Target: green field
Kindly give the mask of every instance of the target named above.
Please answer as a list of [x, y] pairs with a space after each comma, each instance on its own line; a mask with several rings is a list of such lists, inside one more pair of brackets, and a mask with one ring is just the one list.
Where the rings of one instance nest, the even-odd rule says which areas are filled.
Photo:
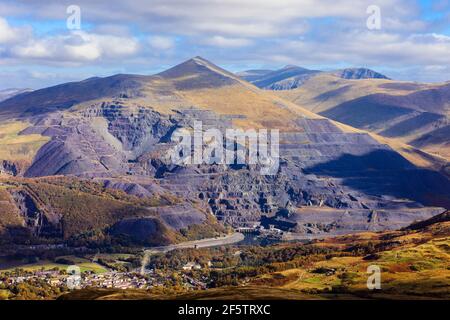
[[[63, 270], [67, 270], [70, 264], [65, 264], [57, 263], [50, 261], [41, 261], [36, 263], [16, 265], [16, 266], [4, 269], [0, 269], [0, 273], [5, 272], [11, 272], [17, 269], [21, 269], [29, 272], [42, 271], [40, 270], [46, 271], [54, 269]], [[107, 269], [97, 263], [91, 262], [88, 260], [79, 258], [79, 261], [76, 261], [76, 265], [80, 268], [81, 272], [90, 271], [96, 273], [103, 273], [108, 271]]]

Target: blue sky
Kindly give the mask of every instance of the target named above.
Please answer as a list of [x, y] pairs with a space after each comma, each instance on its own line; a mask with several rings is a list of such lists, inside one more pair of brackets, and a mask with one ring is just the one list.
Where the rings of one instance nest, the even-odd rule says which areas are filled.
[[[153, 74], [195, 56], [199, 55], [231, 71], [259, 68], [278, 68], [290, 63], [319, 70], [363, 66], [382, 72], [395, 79], [416, 81], [437, 82], [450, 80], [450, 0], [423, 1], [395, 0], [322, 0], [220, 0], [137, 0], [133, 1], [81, 0], [74, 1], [54, 0], [41, 1], [19, 0], [0, 0], [0, 88], [21, 87], [39, 88], [64, 82], [79, 80], [93, 76], [105, 76], [117, 73]], [[67, 29], [67, 7], [75, 3], [80, 9], [81, 25], [79, 30]], [[367, 28], [367, 21], [371, 14], [366, 9], [374, 5], [380, 9], [380, 29]]]

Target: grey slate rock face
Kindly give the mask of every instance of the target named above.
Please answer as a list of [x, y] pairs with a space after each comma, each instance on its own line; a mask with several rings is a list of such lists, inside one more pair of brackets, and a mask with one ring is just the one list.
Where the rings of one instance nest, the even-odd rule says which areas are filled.
[[306, 234], [320, 235], [332, 233], [333, 234], [340, 234], [351, 233], [361, 231], [372, 231], [397, 230], [407, 226], [413, 221], [425, 220], [441, 213], [443, 210], [436, 208], [424, 208], [420, 210], [391, 209], [387, 210], [366, 210], [362, 209], [346, 210], [339, 209], [333, 210], [329, 210], [321, 214], [317, 208], [303, 208], [301, 212], [291, 213], [288, 217], [276, 216], [266, 220], [265, 224], [271, 224], [281, 229], [287, 225], [291, 227], [288, 230]]
[[26, 190], [12, 190], [11, 195], [19, 211], [25, 222], [24, 229], [26, 229], [31, 235], [41, 237], [61, 237], [62, 233], [62, 230], [58, 215], [51, 212], [45, 212], [42, 207], [38, 205], [31, 195]]
[[[231, 126], [233, 117], [218, 115], [213, 112], [189, 107], [177, 110], [172, 115], [163, 115], [149, 108], [128, 109], [118, 102], [110, 104], [103, 103], [92, 107], [69, 119], [58, 117], [42, 119], [30, 131], [37, 130], [53, 138], [38, 153], [26, 176], [36, 176], [60, 174], [102, 179], [107, 187], [117, 188], [141, 197], [149, 197], [162, 194], [171, 194], [184, 201], [184, 205], [156, 209], [158, 214], [165, 223], [176, 231], [203, 222], [206, 216], [192, 204], [215, 215], [219, 220], [236, 227], [259, 224], [263, 217], [291, 223], [291, 231], [335, 234], [367, 230], [382, 230], [403, 226], [416, 220], [440, 213], [443, 209], [428, 208], [423, 205], [433, 205], [426, 196], [431, 193], [442, 199], [450, 199], [450, 181], [437, 173], [425, 171], [417, 168], [387, 146], [380, 144], [367, 134], [344, 132], [327, 119], [297, 119], [298, 132], [282, 132], [280, 138], [280, 168], [278, 174], [273, 176], [262, 176], [257, 165], [232, 166], [224, 165], [174, 165], [167, 159], [167, 152], [173, 145], [170, 141], [171, 134], [179, 127], [192, 128], [194, 120], [202, 120], [204, 129], [214, 127], [224, 130]], [[151, 221], [142, 221], [138, 219], [116, 227], [124, 229], [151, 225]], [[297, 208], [316, 208], [313, 214], [297, 213]], [[285, 209], [292, 215], [288, 218], [277, 216], [280, 209]], [[330, 209], [337, 210], [330, 215]]]

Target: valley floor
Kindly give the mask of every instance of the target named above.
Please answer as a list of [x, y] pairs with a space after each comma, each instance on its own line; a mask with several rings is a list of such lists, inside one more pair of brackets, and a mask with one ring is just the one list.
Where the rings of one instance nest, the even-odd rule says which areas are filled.
[[[315, 240], [303, 244], [284, 242], [265, 246], [251, 245], [216, 245], [225, 242], [237, 241], [243, 235], [237, 234], [213, 240], [205, 240], [180, 244], [176, 247], [164, 248], [147, 256], [141, 252], [115, 253], [88, 253], [57, 257], [52, 259], [39, 261], [20, 268], [10, 268], [0, 272], [0, 297], [4, 299], [212, 299], [416, 299], [450, 299], [450, 222], [448, 212], [428, 221], [420, 222], [400, 231], [369, 232]], [[66, 285], [69, 276], [62, 267], [70, 264], [81, 265], [81, 290], [71, 290]], [[375, 266], [380, 272], [380, 289], [369, 289], [368, 284], [371, 273], [367, 271]]]

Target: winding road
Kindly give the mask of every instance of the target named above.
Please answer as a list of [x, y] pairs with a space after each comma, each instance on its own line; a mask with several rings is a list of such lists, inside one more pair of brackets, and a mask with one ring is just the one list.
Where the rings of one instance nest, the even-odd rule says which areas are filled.
[[195, 248], [203, 248], [216, 246], [227, 245], [239, 242], [244, 239], [244, 235], [241, 233], [236, 232], [236, 233], [222, 237], [204, 239], [192, 241], [184, 242], [176, 244], [165, 246], [154, 247], [144, 250], [144, 253], [151, 254], [171, 251], [176, 249]]

